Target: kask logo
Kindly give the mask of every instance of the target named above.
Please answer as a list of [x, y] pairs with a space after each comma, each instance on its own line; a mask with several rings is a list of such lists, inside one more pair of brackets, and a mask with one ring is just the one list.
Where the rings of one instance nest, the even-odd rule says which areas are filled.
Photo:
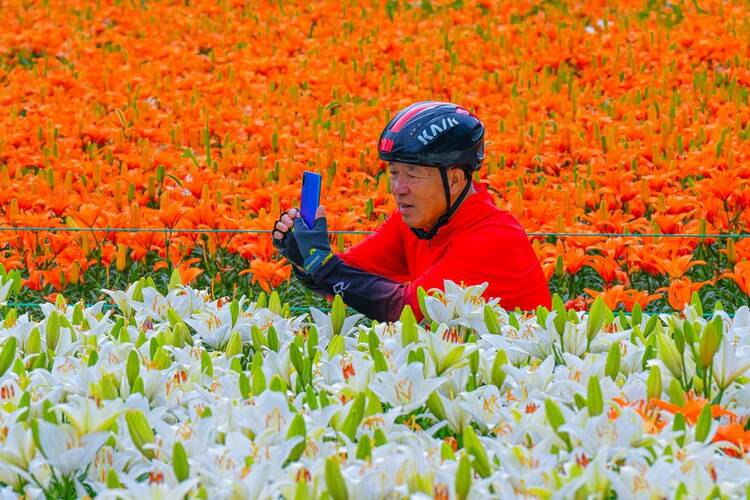
[[440, 134], [458, 124], [457, 120], [451, 117], [442, 118], [442, 122], [440, 125], [436, 123], [431, 125], [428, 132], [428, 128], [423, 129], [417, 137], [423, 145], [426, 145], [433, 140]]

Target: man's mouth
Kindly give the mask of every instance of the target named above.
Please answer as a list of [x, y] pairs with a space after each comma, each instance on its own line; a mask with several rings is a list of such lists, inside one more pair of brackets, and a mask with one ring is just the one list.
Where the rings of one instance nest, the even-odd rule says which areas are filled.
[[398, 206], [399, 210], [403, 212], [404, 211], [413, 208], [413, 205], [401, 203], [398, 203]]

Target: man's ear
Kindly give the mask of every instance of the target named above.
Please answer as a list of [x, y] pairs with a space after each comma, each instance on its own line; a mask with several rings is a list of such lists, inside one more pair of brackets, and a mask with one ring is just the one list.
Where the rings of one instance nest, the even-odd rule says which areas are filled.
[[470, 182], [470, 178], [467, 177], [463, 169], [456, 167], [452, 167], [448, 169], [448, 181], [451, 193], [451, 194], [456, 195], [461, 192], [465, 185], [465, 182]]

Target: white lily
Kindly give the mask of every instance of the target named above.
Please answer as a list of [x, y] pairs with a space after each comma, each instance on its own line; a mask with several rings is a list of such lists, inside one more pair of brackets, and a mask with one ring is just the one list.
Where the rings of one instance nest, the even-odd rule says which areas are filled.
[[[327, 314], [314, 307], [310, 307], [310, 312], [317, 329], [319, 340], [327, 342], [333, 335], [333, 331], [332, 312]], [[345, 317], [340, 334], [345, 337], [349, 336], [358, 321], [365, 316], [361, 314], [355, 314]]]
[[420, 337], [426, 344], [433, 363], [436, 374], [441, 375], [451, 368], [459, 367], [466, 363], [469, 355], [477, 349], [476, 343], [464, 344], [462, 339], [455, 329], [451, 329], [444, 323], [439, 325], [438, 329], [435, 333], [421, 329], [420, 333]]
[[89, 465], [98, 451], [111, 434], [104, 432], [89, 433], [84, 435], [79, 434], [73, 426], [65, 424], [55, 425], [45, 421], [39, 421], [39, 438], [43, 453], [50, 465], [60, 471], [64, 476], [82, 469]]
[[746, 373], [750, 367], [750, 346], [744, 346], [739, 350], [735, 350], [731, 340], [728, 335], [724, 335], [722, 339], [720, 347], [713, 359], [713, 376], [720, 389], [724, 390], [738, 378]]
[[177, 484], [154, 483], [148, 482], [143, 483], [129, 477], [125, 477], [121, 479], [125, 487], [122, 489], [105, 489], [96, 497], [106, 500], [143, 500], [147, 499], [154, 500], [182, 500], [191, 490], [197, 486], [198, 482], [198, 478], [192, 478]]
[[68, 399], [68, 403], [60, 405], [61, 410], [65, 413], [70, 423], [80, 437], [90, 433], [94, 433], [108, 430], [123, 410], [121, 400], [112, 400], [107, 402], [99, 407], [94, 400], [76, 395], [71, 395]]
[[437, 377], [425, 379], [423, 372], [423, 365], [419, 363], [412, 363], [408, 365], [402, 365], [396, 374], [389, 372], [380, 372], [376, 374], [370, 388], [381, 400], [395, 407], [393, 411], [397, 411], [404, 414], [409, 413], [423, 404], [434, 390], [444, 381], [444, 377]]

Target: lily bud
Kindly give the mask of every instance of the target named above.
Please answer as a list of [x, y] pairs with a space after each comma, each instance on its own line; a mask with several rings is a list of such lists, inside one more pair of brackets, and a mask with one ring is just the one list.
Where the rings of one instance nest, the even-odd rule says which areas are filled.
[[471, 466], [468, 458], [464, 453], [459, 461], [459, 462], [456, 474], [455, 483], [456, 497], [460, 500], [465, 500], [468, 496], [471, 487], [472, 477]]
[[0, 352], [0, 377], [6, 372], [13, 362], [16, 356], [17, 342], [16, 338], [13, 336], [9, 336], [7, 340], [4, 343], [1, 351]]
[[339, 464], [334, 458], [330, 457], [326, 460], [325, 467], [325, 479], [328, 492], [333, 500], [348, 500], [348, 492], [346, 483], [341, 472]]
[[588, 384], [587, 406], [590, 416], [597, 416], [601, 414], [603, 410], [603, 396], [600, 384], [598, 378], [595, 376], [590, 376]]
[[172, 455], [172, 464], [176, 479], [180, 482], [187, 480], [189, 477], [189, 465], [188, 458], [184, 449], [184, 448], [180, 442], [175, 442]]
[[681, 356], [674, 341], [665, 334], [659, 334], [657, 337], [657, 347], [659, 357], [675, 378], [680, 378], [682, 375], [682, 361]]
[[653, 399], [657, 399], [661, 398], [662, 388], [661, 374], [660, 370], [659, 365], [652, 365], [646, 382], [647, 396], [649, 400]]
[[225, 353], [227, 358], [232, 358], [232, 357], [242, 353], [242, 341], [239, 332], [235, 331], [231, 334], [230, 339], [225, 348]]
[[151, 427], [143, 413], [139, 410], [130, 410], [125, 413], [125, 418], [131, 438], [137, 449], [148, 459], [153, 459], [155, 455], [153, 449], [147, 449], [145, 446], [154, 442], [155, 436]]

